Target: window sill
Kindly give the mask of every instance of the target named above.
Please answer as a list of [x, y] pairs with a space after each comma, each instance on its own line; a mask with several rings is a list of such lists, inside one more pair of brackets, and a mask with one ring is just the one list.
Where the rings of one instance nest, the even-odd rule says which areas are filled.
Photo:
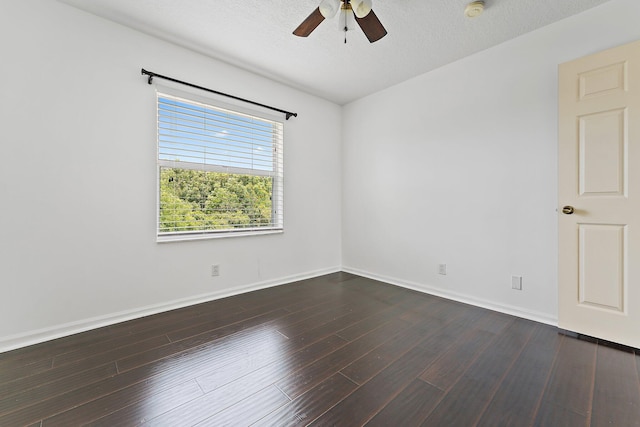
[[240, 231], [200, 233], [186, 234], [162, 235], [157, 235], [157, 243], [163, 243], [185, 241], [216, 239], [252, 236], [274, 234], [280, 234], [284, 233], [284, 229], [268, 229], [270, 230], [248, 231]]

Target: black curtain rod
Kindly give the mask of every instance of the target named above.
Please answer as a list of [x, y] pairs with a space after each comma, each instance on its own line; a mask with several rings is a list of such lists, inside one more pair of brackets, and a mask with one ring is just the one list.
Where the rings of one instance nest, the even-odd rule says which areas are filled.
[[265, 108], [285, 114], [287, 121], [291, 117], [297, 117], [297, 113], [287, 111], [263, 104], [253, 101], [207, 88], [183, 81], [173, 78], [148, 71], [143, 68], [140, 74], [149, 76], [148, 79], [148, 84], [152, 84], [153, 77], [155, 77], [170, 81], [205, 91], [237, 100]]

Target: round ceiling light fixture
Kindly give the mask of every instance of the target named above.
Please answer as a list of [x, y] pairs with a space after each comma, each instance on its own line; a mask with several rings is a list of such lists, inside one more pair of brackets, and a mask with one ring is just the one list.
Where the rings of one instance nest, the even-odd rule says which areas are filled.
[[466, 6], [465, 11], [465, 16], [466, 16], [470, 18], [474, 18], [482, 14], [484, 10], [485, 1], [473, 1]]

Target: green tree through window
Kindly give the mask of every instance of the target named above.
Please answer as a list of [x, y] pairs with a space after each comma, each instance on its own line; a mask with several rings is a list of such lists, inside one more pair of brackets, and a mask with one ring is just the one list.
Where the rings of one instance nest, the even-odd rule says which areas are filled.
[[240, 229], [262, 227], [272, 223], [272, 206], [271, 195], [273, 182], [272, 178], [170, 168], [161, 168], [160, 183], [160, 232], [179, 232], [186, 231]]

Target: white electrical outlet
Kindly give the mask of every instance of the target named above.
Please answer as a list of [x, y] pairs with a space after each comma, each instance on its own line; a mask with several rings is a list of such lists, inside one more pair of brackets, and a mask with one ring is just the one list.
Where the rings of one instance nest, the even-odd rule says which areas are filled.
[[446, 264], [439, 264], [438, 267], [438, 274], [442, 275], [446, 275], [447, 273], [446, 268]]
[[512, 276], [512, 289], [517, 290], [522, 290], [522, 276]]
[[214, 276], [219, 276], [220, 274], [219, 265], [215, 264], [217, 265], [212, 265], [211, 271], [211, 275]]

